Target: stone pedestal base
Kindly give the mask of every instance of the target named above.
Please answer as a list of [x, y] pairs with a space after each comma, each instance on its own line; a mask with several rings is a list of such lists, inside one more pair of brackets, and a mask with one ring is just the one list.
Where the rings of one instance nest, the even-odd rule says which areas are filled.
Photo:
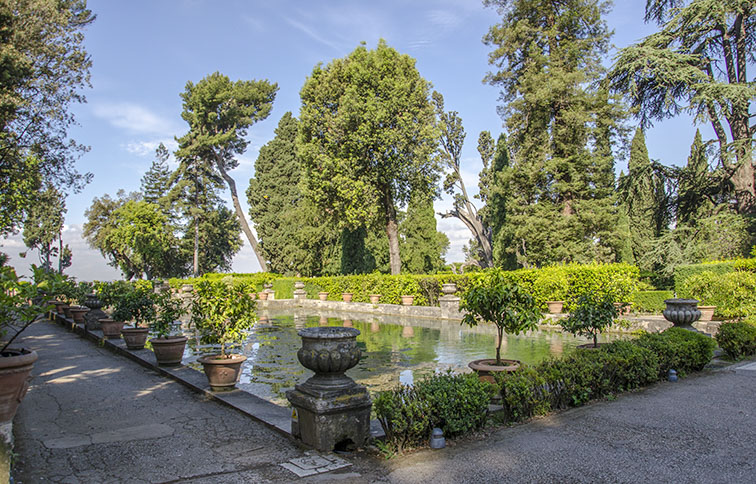
[[293, 291], [293, 299], [296, 300], [301, 300], [306, 299], [307, 294], [305, 290], [303, 289], [297, 289]]
[[86, 313], [85, 318], [85, 325], [87, 330], [100, 330], [101, 326], [99, 322], [99, 319], [109, 318], [110, 317], [107, 313], [100, 309], [90, 309], [90, 311]]
[[287, 398], [296, 411], [296, 417], [292, 422], [292, 434], [307, 444], [320, 451], [329, 452], [338, 447], [357, 446], [364, 445], [370, 434], [370, 416], [372, 403], [366, 388], [353, 382], [349, 387], [336, 390], [327, 391], [308, 385], [309, 381], [287, 392]]

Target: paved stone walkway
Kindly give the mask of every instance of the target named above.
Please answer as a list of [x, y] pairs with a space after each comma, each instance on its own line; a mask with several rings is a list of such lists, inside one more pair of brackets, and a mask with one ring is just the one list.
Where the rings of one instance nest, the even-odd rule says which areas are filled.
[[422, 451], [385, 461], [362, 453], [347, 456], [317, 455], [232, 409], [199, 396], [184, 387], [50, 323], [37, 323], [27, 331], [23, 344], [39, 351], [32, 386], [13, 424], [18, 460], [13, 474], [18, 484], [49, 482], [72, 483], [147, 482], [216, 483], [268, 482], [517, 483], [617, 482], [622, 483], [756, 483], [756, 363], [743, 363], [736, 368], [701, 374], [675, 383], [661, 383], [645, 390], [496, 431], [484, 439], [463, 441], [439, 451]]
[[13, 473], [16, 484], [57, 483], [163, 482], [200, 483], [323, 482], [370, 482], [361, 476], [359, 461], [337, 470], [303, 479], [280, 465], [294, 459], [295, 464], [307, 460], [306, 449], [230, 408], [204, 398], [180, 385], [75, 335], [54, 323], [38, 322], [25, 332], [23, 345], [38, 350], [39, 358], [34, 368], [32, 385], [14, 421], [15, 451], [18, 457]]

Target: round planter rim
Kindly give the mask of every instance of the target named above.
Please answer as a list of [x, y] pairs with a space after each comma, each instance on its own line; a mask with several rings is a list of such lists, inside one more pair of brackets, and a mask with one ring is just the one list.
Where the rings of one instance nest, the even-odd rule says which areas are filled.
[[341, 339], [354, 338], [362, 333], [358, 329], [346, 327], [313, 327], [309, 328], [305, 328], [298, 331], [298, 335], [303, 338], [318, 340], [329, 339]]
[[14, 368], [33, 364], [38, 358], [38, 353], [34, 350], [29, 350], [25, 348], [7, 348], [4, 352], [17, 352], [20, 354], [16, 354], [4, 356], [0, 356], [0, 369], [7, 368]]
[[522, 363], [518, 360], [501, 358], [501, 363], [510, 363], [507, 365], [495, 365], [496, 359], [494, 358], [486, 358], [472, 361], [467, 365], [472, 369], [478, 371], [488, 371], [492, 372], [513, 371], [520, 367]]
[[199, 363], [213, 365], [219, 365], [231, 363], [242, 363], [248, 359], [246, 355], [235, 353], [228, 354], [226, 358], [217, 358], [221, 354], [216, 353], [200, 356], [197, 360]]
[[157, 342], [158, 344], [165, 343], [174, 343], [180, 340], [187, 341], [188, 341], [188, 337], [184, 336], [177, 336], [173, 337], [159, 337], [151, 338], [149, 341], [154, 344]]
[[673, 298], [672, 299], [668, 299], [664, 300], [665, 304], [698, 304], [699, 301], [695, 299]]

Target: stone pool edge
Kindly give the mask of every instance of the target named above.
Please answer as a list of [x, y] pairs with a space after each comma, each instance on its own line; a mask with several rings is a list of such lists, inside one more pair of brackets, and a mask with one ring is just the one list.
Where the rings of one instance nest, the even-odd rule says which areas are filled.
[[[53, 313], [49, 319], [84, 338], [94, 342], [115, 353], [123, 356], [141, 365], [175, 381], [194, 391], [231, 408], [261, 423], [270, 429], [286, 437], [299, 445], [305, 445], [291, 434], [291, 409], [277, 405], [241, 389], [225, 392], [212, 392], [204, 374], [187, 366], [163, 367], [156, 364], [154, 360], [154, 353], [148, 349], [136, 350], [128, 350], [123, 339], [108, 340], [104, 338], [100, 330], [89, 330], [83, 325], [61, 315]], [[381, 438], [385, 435], [377, 420], [371, 420], [371, 438]]]

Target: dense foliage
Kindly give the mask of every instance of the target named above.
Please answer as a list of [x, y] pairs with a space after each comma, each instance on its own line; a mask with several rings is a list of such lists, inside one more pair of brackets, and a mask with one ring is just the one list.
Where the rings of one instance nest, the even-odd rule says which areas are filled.
[[351, 229], [374, 227], [383, 227], [387, 234], [391, 274], [398, 274], [401, 269], [397, 208], [408, 204], [411, 193], [434, 194], [439, 170], [431, 155], [435, 149], [436, 132], [428, 82], [421, 77], [412, 58], [401, 54], [381, 40], [373, 51], [361, 46], [344, 58], [332, 60], [329, 64], [316, 66], [301, 90], [300, 130], [298, 154], [306, 170], [305, 182], [311, 199], [331, 216], [332, 222]]
[[2, 0], [0, 4], [0, 68], [2, 75], [0, 82], [0, 234], [6, 235], [19, 226], [25, 215], [33, 206], [38, 190], [45, 184], [66, 192], [77, 192], [90, 180], [91, 174], [81, 175], [74, 168], [75, 160], [87, 149], [68, 138], [68, 129], [76, 123], [69, 106], [85, 101], [80, 89], [89, 86], [89, 72], [92, 62], [84, 47], [83, 31], [95, 18], [83, 0], [58, 1], [54, 0]]
[[733, 318], [744, 317], [756, 313], [756, 273], [748, 271], [737, 271], [721, 274], [705, 271], [686, 279], [679, 291], [677, 296], [698, 299], [701, 305], [707, 305], [716, 306], [716, 314], [726, 318]]
[[455, 375], [448, 373], [433, 375], [417, 382], [412, 386], [401, 385], [392, 390], [381, 392], [373, 402], [376, 415], [386, 435], [386, 442], [398, 451], [425, 444], [433, 428], [440, 427], [448, 438], [464, 434], [481, 427], [486, 421], [488, 406], [493, 389], [490, 384], [482, 382], [473, 374]]
[[228, 345], [234, 342], [240, 342], [244, 335], [244, 331], [250, 328], [256, 319], [255, 310], [255, 305], [250, 296], [246, 286], [230, 284], [225, 281], [212, 282], [208, 281], [200, 281], [194, 288], [194, 295], [191, 308], [192, 322], [200, 335], [201, 341], [205, 344], [220, 344], [220, 357], [227, 358], [226, 349]]
[[756, 325], [748, 322], [734, 322], [732, 323], [725, 323], [721, 325], [716, 336], [716, 341], [728, 357], [734, 360], [738, 360], [756, 354]]

